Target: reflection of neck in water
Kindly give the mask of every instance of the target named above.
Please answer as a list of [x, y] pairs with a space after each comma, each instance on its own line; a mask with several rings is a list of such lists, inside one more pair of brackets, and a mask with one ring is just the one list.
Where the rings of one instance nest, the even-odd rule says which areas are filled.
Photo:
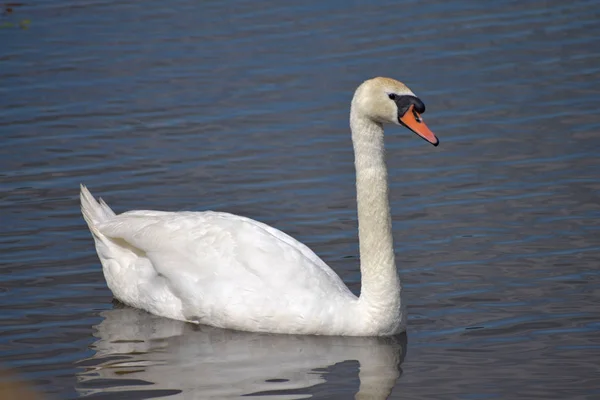
[[239, 332], [189, 324], [154, 316], [133, 308], [118, 306], [114, 309], [102, 312], [104, 319], [96, 328], [97, 341], [91, 346], [97, 354], [82, 362], [83, 369], [79, 376], [79, 391], [85, 394], [101, 392], [148, 391], [165, 396], [180, 394], [181, 398], [233, 398], [254, 393], [272, 397], [273, 391], [277, 391], [277, 398], [301, 398], [312, 392], [309, 388], [328, 381], [322, 369], [344, 361], [356, 360], [360, 363], [358, 399], [386, 399], [401, 373], [400, 366], [406, 351], [406, 335], [391, 337], [341, 337], [281, 335]]

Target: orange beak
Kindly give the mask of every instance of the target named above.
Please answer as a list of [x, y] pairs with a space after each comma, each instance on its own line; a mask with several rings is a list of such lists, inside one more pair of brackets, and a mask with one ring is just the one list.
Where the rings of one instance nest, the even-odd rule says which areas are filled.
[[399, 118], [400, 123], [408, 128], [420, 136], [427, 141], [435, 146], [439, 145], [439, 141], [435, 135], [426, 125], [422, 119], [419, 113], [414, 110], [414, 105], [411, 105], [404, 115]]

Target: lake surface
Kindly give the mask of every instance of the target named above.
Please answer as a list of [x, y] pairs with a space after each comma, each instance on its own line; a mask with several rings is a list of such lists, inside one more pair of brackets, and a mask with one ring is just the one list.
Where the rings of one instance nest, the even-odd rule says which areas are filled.
[[[26, 3], [0, 18], [0, 366], [17, 372], [51, 399], [235, 398], [239, 397], [345, 399], [354, 397], [404, 399], [596, 399], [600, 397], [600, 76], [600, 9], [595, 1], [384, 1], [375, 3], [336, 1], [272, 2], [169, 1], [122, 2], [73, 0]], [[79, 212], [78, 192], [81, 181], [119, 212], [131, 209], [218, 210], [242, 214], [273, 225], [312, 247], [357, 294], [360, 286], [353, 160], [348, 124], [349, 101], [357, 84], [378, 74], [403, 80], [427, 104], [426, 122], [442, 141], [437, 149], [400, 127], [386, 130], [397, 261], [409, 310], [409, 333], [393, 338], [328, 338], [238, 333], [162, 319], [118, 304], [107, 289], [90, 234]], [[10, 26], [29, 19], [29, 29]]]

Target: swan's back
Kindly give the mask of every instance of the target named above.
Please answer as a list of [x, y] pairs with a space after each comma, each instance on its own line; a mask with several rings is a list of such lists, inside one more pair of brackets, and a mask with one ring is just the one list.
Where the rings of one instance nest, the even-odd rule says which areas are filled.
[[226, 213], [209, 212], [184, 212], [132, 211], [117, 215], [104, 211], [104, 203], [97, 203], [86, 189], [82, 187], [82, 208], [94, 237], [109, 287], [117, 298], [127, 304], [167, 317], [234, 329], [257, 331], [308, 333], [321, 333], [325, 325], [342, 331], [357, 300], [335, 273], [307, 247], [281, 231], [250, 219]]

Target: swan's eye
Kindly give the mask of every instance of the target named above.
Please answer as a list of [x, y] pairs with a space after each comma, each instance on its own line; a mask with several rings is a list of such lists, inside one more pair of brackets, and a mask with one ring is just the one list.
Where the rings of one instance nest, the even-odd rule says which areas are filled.
[[397, 95], [393, 93], [389, 93], [391, 94], [388, 94], [389, 99], [394, 100], [394, 102], [397, 98]]
[[413, 115], [415, 119], [418, 123], [421, 123], [422, 122], [422, 118], [420, 117], [419, 113], [417, 113], [414, 109], [413, 107]]

